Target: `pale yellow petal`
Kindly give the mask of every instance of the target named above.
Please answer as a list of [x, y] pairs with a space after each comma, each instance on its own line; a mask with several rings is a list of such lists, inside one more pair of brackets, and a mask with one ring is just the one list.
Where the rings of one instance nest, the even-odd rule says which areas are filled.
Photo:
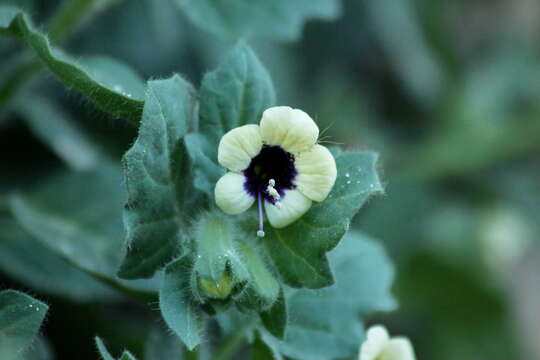
[[311, 206], [312, 201], [301, 193], [301, 192], [295, 189], [293, 190], [286, 190], [285, 193], [280, 202], [280, 206], [277, 206], [265, 201], [265, 210], [270, 223], [275, 228], [282, 228], [294, 222], [307, 212]]
[[388, 342], [377, 359], [380, 360], [415, 360], [415, 356], [413, 348], [410, 342], [407, 338], [397, 337], [389, 340]]
[[295, 154], [308, 150], [316, 143], [319, 135], [319, 130], [316, 124], [306, 113], [301, 110], [283, 106], [270, 108], [264, 111], [260, 125], [261, 134], [263, 142], [268, 145], [278, 145], [288, 152]]
[[259, 125], [245, 125], [234, 129], [233, 129], [226, 133], [221, 139], [218, 149], [218, 163], [232, 171], [242, 171], [248, 167], [252, 158], [259, 154], [262, 147], [262, 143]]
[[255, 200], [253, 196], [249, 195], [244, 188], [245, 176], [237, 173], [229, 172], [220, 178], [216, 184], [215, 189], [215, 202], [222, 211], [228, 214], [238, 214], [244, 212], [252, 205]]
[[359, 360], [380, 360], [379, 357], [389, 340], [389, 336], [387, 330], [383, 326], [377, 325], [369, 328], [366, 335], [366, 339], [362, 345], [360, 349]]
[[335, 183], [337, 174], [337, 170], [335, 160], [329, 150], [325, 147], [317, 144], [308, 151], [303, 152], [296, 156], [295, 165], [298, 174], [296, 178], [296, 184], [298, 189], [311, 200], [320, 202], [324, 200], [328, 195]]

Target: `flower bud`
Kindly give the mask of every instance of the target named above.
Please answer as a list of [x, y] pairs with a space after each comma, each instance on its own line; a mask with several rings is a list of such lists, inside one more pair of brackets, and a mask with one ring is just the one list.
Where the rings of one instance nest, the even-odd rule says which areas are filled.
[[198, 280], [198, 284], [201, 294], [205, 295], [210, 298], [217, 299], [226, 299], [230, 295], [234, 285], [234, 282], [229, 271], [225, 271], [219, 281], [215, 281], [211, 279], [206, 279], [201, 276]]

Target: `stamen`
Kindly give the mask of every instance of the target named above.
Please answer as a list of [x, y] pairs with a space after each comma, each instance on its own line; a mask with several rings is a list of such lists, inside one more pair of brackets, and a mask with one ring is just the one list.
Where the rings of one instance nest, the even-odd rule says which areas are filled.
[[259, 229], [257, 232], [257, 236], [259, 237], [263, 237], [265, 236], [264, 227], [263, 229], [264, 224], [264, 220], [263, 205], [262, 196], [261, 192], [259, 192], [257, 197], [258, 203], [258, 207], [259, 225]]
[[278, 192], [274, 187], [275, 185], [275, 180], [270, 178], [266, 191], [275, 201], [279, 201], [281, 198], [281, 197]]

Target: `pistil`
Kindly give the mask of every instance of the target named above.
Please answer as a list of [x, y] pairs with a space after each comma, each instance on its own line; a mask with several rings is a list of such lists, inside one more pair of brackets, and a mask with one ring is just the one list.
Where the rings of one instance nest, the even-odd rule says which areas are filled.
[[264, 227], [264, 221], [263, 204], [262, 195], [259, 191], [257, 195], [258, 205], [259, 227], [259, 229], [257, 232], [257, 236], [259, 237], [263, 237], [265, 236]]

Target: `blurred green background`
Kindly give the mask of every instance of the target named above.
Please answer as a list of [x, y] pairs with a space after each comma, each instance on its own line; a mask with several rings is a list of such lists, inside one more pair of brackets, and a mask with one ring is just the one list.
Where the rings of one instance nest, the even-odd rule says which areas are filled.
[[[297, 42], [280, 42], [258, 37], [247, 39], [273, 77], [280, 104], [301, 108], [314, 117], [322, 128], [327, 128], [325, 141], [353, 149], [367, 149], [379, 152], [386, 195], [374, 199], [358, 214], [353, 226], [382, 241], [397, 267], [394, 292], [401, 305], [395, 313], [377, 315], [369, 321], [386, 323], [392, 333], [408, 335], [415, 345], [418, 359], [453, 360], [540, 360], [540, 249], [538, 241], [540, 223], [540, 1], [531, 0], [344, 0], [341, 16], [333, 21], [309, 21]], [[30, 190], [67, 168], [66, 163], [84, 168], [103, 156], [117, 162], [135, 137], [135, 129], [96, 110], [89, 102], [68, 91], [45, 70], [22, 89], [13, 106], [0, 108], [0, 184], [1, 238], [21, 231], [10, 223], [4, 196], [10, 192]], [[146, 79], [166, 77], [177, 71], [197, 85], [205, 72], [215, 67], [234, 41], [225, 41], [194, 27], [170, 1], [122, 0], [91, 18], [61, 47], [74, 56], [107, 55], [129, 64]], [[59, 359], [96, 359], [92, 337], [97, 333], [108, 340], [113, 350], [125, 346], [143, 355], [143, 338], [159, 324], [158, 313], [128, 302], [97, 302], [90, 299], [64, 298], [43, 286], [39, 288], [1, 266], [0, 287], [23, 289], [51, 304], [51, 312], [43, 330], [48, 340], [38, 347]], [[78, 154], [49, 146], [73, 128], [43, 128], [43, 123], [60, 116], [85, 136]], [[16, 41], [0, 37], [0, 85], [24, 51]], [[44, 24], [62, 3], [56, 0], [10, 1], [28, 10], [36, 24]], [[32, 114], [30, 105], [45, 99], [55, 107], [50, 113]]]

